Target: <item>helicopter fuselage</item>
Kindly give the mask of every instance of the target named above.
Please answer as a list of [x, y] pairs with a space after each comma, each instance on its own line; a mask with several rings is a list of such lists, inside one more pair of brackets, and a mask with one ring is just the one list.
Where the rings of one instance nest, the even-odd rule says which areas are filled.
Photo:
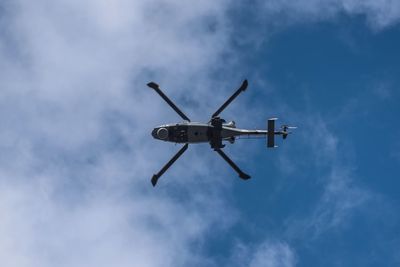
[[154, 138], [159, 140], [177, 143], [187, 143], [192, 144], [199, 143], [210, 142], [216, 134], [223, 140], [234, 142], [235, 137], [243, 135], [266, 135], [268, 131], [264, 130], [252, 130], [240, 129], [236, 128], [235, 123], [231, 122], [223, 124], [221, 128], [217, 128], [210, 123], [186, 122], [170, 124], [161, 125], [153, 129], [152, 134]]

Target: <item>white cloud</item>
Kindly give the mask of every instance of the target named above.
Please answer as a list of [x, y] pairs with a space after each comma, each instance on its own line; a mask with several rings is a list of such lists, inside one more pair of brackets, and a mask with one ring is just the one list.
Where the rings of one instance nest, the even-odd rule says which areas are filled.
[[249, 265], [251, 267], [259, 267], [263, 266], [268, 267], [289, 267], [295, 265], [295, 257], [294, 253], [290, 247], [285, 243], [275, 243], [277, 244], [269, 243], [264, 243], [259, 246], [255, 252], [253, 257]]
[[[218, 192], [225, 189], [221, 182], [210, 188], [201, 184], [214, 178], [197, 166], [210, 163], [211, 159], [194, 158], [194, 152], [188, 152], [182, 166], [174, 166], [157, 189], [152, 188], [149, 179], [178, 148], [157, 143], [150, 136], [151, 128], [159, 122], [179, 119], [160, 98], [144, 85], [152, 78], [166, 87], [169, 95], [176, 99], [178, 95], [185, 95], [185, 90], [202, 91], [211, 83], [207, 79], [225, 46], [228, 32], [225, 26], [225, 2], [204, 1], [197, 3], [181, 3], [177, 1], [52, 1], [42, 0], [33, 2], [17, 1], [2, 3], [0, 50], [1, 81], [0, 108], [0, 211], [4, 219], [0, 223], [0, 266], [177, 266], [198, 265], [207, 260], [194, 248], [193, 243], [201, 243], [211, 227], [216, 230], [226, 227], [234, 218], [229, 207]], [[176, 169], [194, 169], [197, 176], [204, 177], [203, 182], [179, 175]], [[178, 182], [175, 190], [167, 186], [173, 181]], [[213, 92], [207, 91], [196, 94], [208, 96]], [[180, 201], [179, 193], [185, 194], [185, 201]], [[180, 191], [186, 182], [185, 190]]]
[[[212, 174], [201, 166], [215, 166], [214, 157], [199, 157], [196, 150], [188, 151], [181, 163], [174, 166], [157, 189], [150, 188], [149, 177], [179, 148], [152, 141], [149, 132], [155, 124], [178, 118], [155, 94], [145, 87], [145, 83], [153, 79], [160, 83], [173, 98], [197, 104], [182, 106], [190, 118], [192, 113], [203, 117], [203, 111], [226, 97], [225, 93], [204, 88], [221, 88], [219, 81], [209, 81], [209, 75], [227, 61], [220, 61], [221, 53], [229, 50], [228, 40], [230, 31], [226, 21], [227, 1], [182, 2], [170, 0], [130, 1], [126, 0], [104, 1], [51, 0], [25, 1], [2, 2], [0, 26], [0, 188], [0, 266], [176, 266], [199, 265], [207, 261], [191, 244], [201, 242], [210, 229], [224, 228], [234, 220], [234, 214], [219, 193], [224, 190], [227, 182], [220, 179], [220, 170]], [[370, 22], [379, 29], [398, 22], [398, 2], [383, 1], [381, 6], [374, 2], [312, 1], [301, 4], [285, 1], [266, 3], [266, 11], [275, 14], [287, 13], [297, 17], [330, 17], [343, 10], [351, 14], [367, 14]], [[267, 261], [272, 266], [291, 266], [295, 264], [294, 252], [286, 243], [266, 241], [255, 250], [254, 254], [247, 254], [246, 262], [251, 266], [260, 266]], [[330, 204], [332, 196], [343, 197], [342, 192], [348, 188], [345, 182], [342, 187], [328, 187], [326, 198]], [[335, 150], [337, 141], [334, 136], [325, 142], [326, 154]], [[343, 215], [350, 202], [346, 200], [337, 210]], [[190, 171], [202, 180], [179, 175]], [[176, 183], [176, 191], [168, 187], [172, 182]], [[214, 187], [203, 184], [212, 179]], [[196, 103], [197, 99], [211, 99], [206, 102]], [[180, 194], [185, 194], [185, 201], [181, 201]]]
[[378, 30], [398, 23], [400, 18], [400, 4], [398, 1], [388, 0], [381, 0], [377, 1], [373, 0], [318, 0], [292, 1], [286, 1], [288, 0], [278, 1], [275, 0], [271, 1], [261, 2], [265, 10], [267, 15], [274, 16], [274, 18], [270, 20], [278, 19], [281, 23], [283, 19], [290, 23], [302, 21], [323, 20], [332, 19], [341, 13], [345, 13], [351, 15], [365, 15], [370, 26], [374, 29]]

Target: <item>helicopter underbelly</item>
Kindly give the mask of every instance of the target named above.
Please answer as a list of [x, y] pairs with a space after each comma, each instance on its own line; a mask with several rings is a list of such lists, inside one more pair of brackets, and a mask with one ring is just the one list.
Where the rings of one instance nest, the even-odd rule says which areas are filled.
[[164, 125], [154, 128], [152, 132], [153, 137], [160, 140], [177, 143], [192, 143], [190, 144], [199, 143], [212, 142], [215, 138], [224, 140], [241, 134], [241, 131], [235, 128], [223, 127], [219, 130], [212, 126], [208, 124], [194, 123], [181, 123], [183, 124]]
[[152, 133], [153, 137], [160, 140], [177, 143], [198, 143], [209, 142], [210, 126], [206, 124], [199, 124], [201, 123], [191, 124], [185, 123], [183, 124], [165, 125], [155, 128]]
[[192, 125], [188, 127], [188, 133], [187, 135], [188, 139], [188, 143], [196, 143], [209, 142], [208, 133], [209, 126], [207, 125]]

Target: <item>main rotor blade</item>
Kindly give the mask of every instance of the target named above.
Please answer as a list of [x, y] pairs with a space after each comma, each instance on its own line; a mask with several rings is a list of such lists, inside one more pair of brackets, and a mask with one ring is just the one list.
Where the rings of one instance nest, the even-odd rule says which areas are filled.
[[175, 104], [163, 93], [159, 87], [159, 85], [153, 82], [151, 82], [147, 84], [147, 86], [153, 89], [171, 106], [172, 110], [173, 109], [185, 120], [190, 122], [190, 120]]
[[213, 117], [211, 118], [216, 117], [233, 101], [242, 91], [245, 91], [248, 85], [248, 81], [246, 80], [244, 80], [242, 84], [238, 90], [220, 107], [212, 116]]
[[154, 186], [156, 185], [158, 180], [179, 157], [185, 152], [188, 147], [188, 144], [185, 144], [170, 160], [157, 174], [154, 174], [151, 180], [152, 185]]
[[215, 149], [216, 152], [232, 167], [238, 174], [240, 178], [246, 180], [251, 178], [252, 177], [242, 171], [221, 149]]

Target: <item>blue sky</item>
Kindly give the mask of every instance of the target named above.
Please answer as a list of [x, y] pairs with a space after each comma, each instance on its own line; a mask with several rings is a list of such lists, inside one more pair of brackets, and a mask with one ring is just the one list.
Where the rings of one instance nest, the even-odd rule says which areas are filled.
[[[396, 118], [399, 114], [400, 4], [393, 1], [319, 0], [299, 1], [251, 1], [246, 4], [229, 1], [127, 1], [58, 1], [42, 0], [31, 2], [17, 1], [0, 1], [0, 197], [0, 266], [7, 266], [325, 266], [398, 266], [400, 262], [398, 166], [400, 161], [400, 128]], [[154, 126], [181, 120], [160, 98], [144, 85], [151, 80], [156, 81], [193, 121], [208, 121], [210, 115], [246, 78], [250, 81], [248, 90], [233, 102], [222, 114], [226, 120], [235, 120], [239, 128], [265, 128], [268, 117], [279, 117], [278, 124], [288, 123], [299, 127], [286, 141], [278, 140], [278, 149], [266, 149], [265, 140], [239, 140], [233, 145], [227, 144], [225, 150], [252, 179], [244, 182], [206, 145], [193, 145], [160, 180], [155, 189], [150, 184], [150, 177], [178, 150], [180, 146], [153, 140], [150, 133]]]

